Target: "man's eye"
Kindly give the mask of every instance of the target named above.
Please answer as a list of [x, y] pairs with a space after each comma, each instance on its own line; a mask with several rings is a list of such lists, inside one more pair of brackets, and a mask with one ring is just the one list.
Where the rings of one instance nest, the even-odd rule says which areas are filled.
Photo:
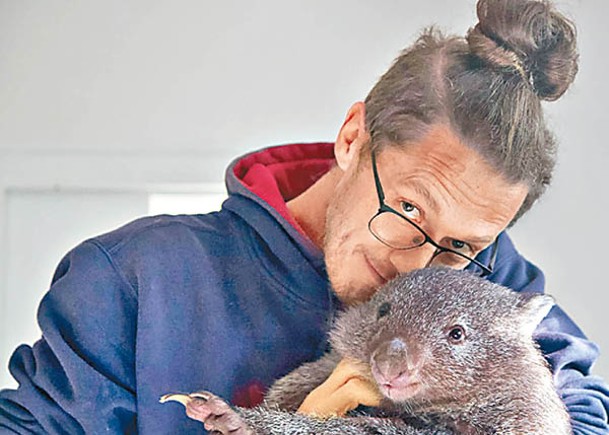
[[442, 241], [441, 246], [451, 251], [445, 251], [436, 256], [436, 261], [440, 264], [453, 268], [463, 268], [469, 263], [468, 259], [454, 253], [456, 252], [471, 258], [475, 257], [475, 252], [470, 245], [465, 242], [455, 239], [450, 239]]
[[452, 242], [451, 243], [453, 248], [458, 250], [463, 248], [465, 246], [465, 242], [458, 240], [452, 240]]
[[449, 243], [448, 241], [448, 245], [447, 247], [451, 249], [469, 257], [473, 256], [474, 255], [474, 251], [470, 245], [461, 240], [452, 239]]
[[418, 220], [420, 217], [420, 213], [417, 207], [413, 205], [413, 204], [406, 201], [401, 201], [400, 206], [401, 204], [401, 209], [405, 216], [409, 218], [414, 220]]

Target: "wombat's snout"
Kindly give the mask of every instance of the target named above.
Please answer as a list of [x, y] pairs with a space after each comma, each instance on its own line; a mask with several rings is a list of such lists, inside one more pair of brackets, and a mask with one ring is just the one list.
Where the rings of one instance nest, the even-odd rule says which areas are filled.
[[380, 343], [372, 353], [370, 363], [372, 373], [382, 393], [393, 400], [404, 400], [417, 392], [419, 384], [417, 373], [417, 358], [414, 349], [409, 348], [405, 341], [399, 337], [394, 337]]

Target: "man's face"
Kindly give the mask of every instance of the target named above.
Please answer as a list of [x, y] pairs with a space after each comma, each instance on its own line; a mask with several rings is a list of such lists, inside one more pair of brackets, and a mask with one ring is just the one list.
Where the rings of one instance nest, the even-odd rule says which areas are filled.
[[[477, 253], [486, 248], [509, 223], [526, 197], [527, 189], [525, 185], [508, 183], [474, 151], [459, 141], [449, 128], [436, 124], [420, 141], [401, 147], [386, 148], [377, 153], [377, 165], [387, 204], [422, 227], [432, 239], [443, 246], [450, 246], [453, 240], [466, 243]], [[368, 231], [368, 222], [378, 209], [379, 204], [369, 155], [362, 158], [356, 153], [343, 170], [327, 212], [324, 242], [324, 252], [330, 281], [341, 300], [348, 304], [368, 300], [379, 286], [398, 274], [426, 266], [436, 250], [430, 243], [408, 250], [396, 250], [381, 243]]]

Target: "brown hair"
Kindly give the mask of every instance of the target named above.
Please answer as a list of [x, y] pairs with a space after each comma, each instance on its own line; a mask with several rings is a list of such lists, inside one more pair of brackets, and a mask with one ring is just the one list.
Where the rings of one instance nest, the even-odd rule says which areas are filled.
[[547, 1], [515, 0], [479, 0], [477, 7], [478, 23], [464, 37], [444, 36], [432, 28], [425, 31], [412, 46], [404, 50], [366, 97], [366, 125], [371, 137], [370, 146], [374, 149], [390, 145], [399, 145], [420, 139], [433, 123], [447, 123], [463, 142], [477, 151], [511, 183], [525, 182], [529, 187], [529, 194], [512, 222], [516, 221], [539, 197], [550, 182], [555, 160], [555, 139], [545, 124], [540, 100], [555, 101], [566, 91], [577, 73], [576, 31], [573, 23], [558, 12]]

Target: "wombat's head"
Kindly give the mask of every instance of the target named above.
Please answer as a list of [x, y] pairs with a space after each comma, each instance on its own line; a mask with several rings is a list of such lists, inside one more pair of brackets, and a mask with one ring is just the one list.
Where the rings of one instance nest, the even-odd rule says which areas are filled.
[[431, 405], [429, 401], [447, 403], [455, 400], [463, 403], [483, 394], [491, 394], [500, 382], [511, 382], [521, 369], [522, 364], [540, 364], [541, 357], [532, 340], [532, 334], [537, 325], [547, 314], [554, 303], [552, 297], [536, 294], [520, 294], [466, 272], [442, 268], [427, 268], [400, 276], [387, 284], [368, 302], [349, 310], [339, 318], [332, 334], [332, 344], [340, 354], [370, 364], [372, 374], [382, 394], [395, 402], [407, 402], [415, 406]]

